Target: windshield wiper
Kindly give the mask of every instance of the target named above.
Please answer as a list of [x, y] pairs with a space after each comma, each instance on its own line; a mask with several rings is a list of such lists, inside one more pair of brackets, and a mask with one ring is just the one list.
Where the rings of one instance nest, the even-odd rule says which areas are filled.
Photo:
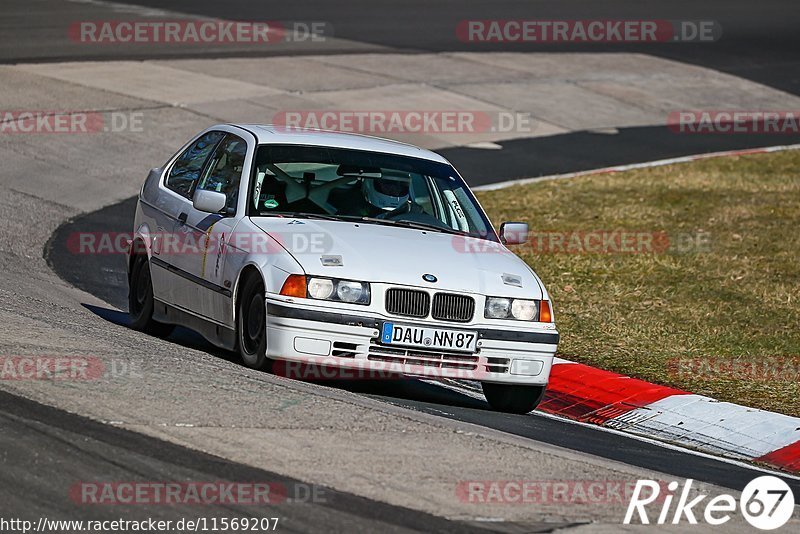
[[458, 235], [469, 235], [468, 233], [453, 229], [432, 224], [406, 220], [402, 219], [397, 220], [391, 219], [386, 219], [364, 216], [340, 216], [340, 219], [355, 220], [392, 226], [403, 226], [417, 229], [432, 230], [438, 231], [442, 233], [448, 233]]
[[350, 215], [342, 215], [338, 217], [340, 220], [368, 222], [372, 223], [392, 226], [397, 225], [397, 221], [366, 216]]
[[463, 231], [428, 223], [401, 219], [396, 221], [395, 221], [398, 225], [402, 225], [420, 229], [434, 230], [445, 233], [468, 236], [472, 234]]
[[302, 218], [342, 222], [349, 221], [359, 221], [390, 226], [401, 226], [423, 230], [429, 230], [456, 235], [471, 236], [471, 233], [463, 231], [428, 223], [398, 219], [400, 220], [378, 218], [366, 216], [348, 215], [333, 215], [298, 212], [270, 212], [264, 215], [258, 214], [261, 216], [278, 216], [290, 218]]
[[259, 216], [278, 216], [286, 218], [295, 218], [299, 219], [302, 218], [335, 221], [342, 221], [341, 217], [331, 215], [300, 212], [269, 212], [265, 214], [259, 213]]

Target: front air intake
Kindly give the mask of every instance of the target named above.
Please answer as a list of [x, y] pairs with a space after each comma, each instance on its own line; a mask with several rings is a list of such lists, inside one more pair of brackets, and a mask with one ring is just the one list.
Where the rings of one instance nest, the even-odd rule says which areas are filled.
[[475, 300], [471, 297], [462, 295], [446, 293], [437, 293], [433, 298], [432, 317], [438, 320], [456, 322], [468, 322], [472, 320], [475, 309]]
[[388, 313], [401, 316], [421, 318], [427, 317], [430, 307], [430, 298], [429, 294], [423, 291], [397, 288], [392, 288], [386, 291], [385, 305]]

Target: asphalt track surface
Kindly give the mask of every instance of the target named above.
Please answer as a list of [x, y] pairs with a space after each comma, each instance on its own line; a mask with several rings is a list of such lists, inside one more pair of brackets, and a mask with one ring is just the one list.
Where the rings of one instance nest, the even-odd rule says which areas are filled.
[[[158, 521], [204, 518], [280, 518], [278, 531], [308, 532], [322, 528], [331, 532], [488, 532], [487, 528], [460, 522], [454, 522], [421, 512], [389, 505], [327, 488], [313, 487], [278, 474], [239, 464], [142, 435], [97, 422], [0, 391], [0, 448], [3, 452], [5, 468], [0, 473], [0, 517], [48, 518], [52, 519], [68, 517], [72, 520], [112, 521], [122, 519], [141, 522], [145, 516]], [[165, 477], [177, 481], [183, 480], [213, 483], [219, 481], [258, 481], [268, 483], [276, 496], [273, 505], [215, 504], [199, 506], [121, 505], [76, 505], [75, 480], [161, 480]]]
[[[0, 62], [49, 61], [84, 59], [141, 59], [159, 57], [209, 57], [339, 53], [364, 51], [362, 44], [373, 45], [376, 52], [525, 51], [553, 52], [639, 52], [715, 69], [800, 95], [800, 33], [796, 30], [800, 16], [800, 3], [792, 0], [706, 0], [645, 0], [633, 2], [626, 0], [495, 0], [483, 2], [469, 2], [461, 0], [315, 0], [275, 1], [227, 0], [126, 0], [127, 4], [200, 16], [245, 21], [323, 21], [332, 26], [334, 37], [347, 40], [345, 44], [320, 43], [313, 47], [263, 47], [240, 50], [222, 47], [153, 45], [141, 46], [89, 46], [65, 40], [67, 25], [77, 20], [121, 20], [132, 16], [111, 11], [106, 3], [89, 0], [58, 2], [54, 0], [4, 0], [0, 27]], [[460, 21], [474, 19], [605, 20], [715, 20], [722, 29], [722, 38], [714, 42], [577, 44], [507, 43], [469, 43], [457, 39], [456, 28]]]
[[[548, 417], [532, 415], [523, 416], [503, 414], [492, 411], [486, 402], [465, 394], [427, 382], [417, 380], [383, 381], [358, 381], [325, 381], [322, 385], [343, 389], [406, 408], [491, 428], [534, 440], [685, 478], [690, 478], [739, 490], [759, 474], [756, 470], [703, 456], [695, 455], [620, 435]], [[122, 310], [127, 309], [127, 283], [124, 256], [119, 254], [76, 255], [68, 246], [70, 236], [82, 232], [130, 232], [137, 199], [132, 198], [97, 211], [82, 215], [62, 225], [54, 234], [44, 251], [48, 263], [61, 278]], [[205, 350], [222, 358], [229, 359], [236, 356], [215, 348], [195, 333], [179, 328], [169, 339], [179, 345]], [[113, 309], [86, 306], [104, 320], [127, 326], [128, 314]], [[786, 479], [794, 490], [800, 492], [800, 480]]]
[[[800, 96], [800, 35], [795, 26], [800, 17], [800, 2], [789, 0], [764, 0], [754, 4], [745, 0], [696, 2], [691, 0], [642, 2], [581, 0], [559, 1], [498, 0], [490, 2], [403, 0], [347, 0], [332, 2], [325, 0], [301, 0], [293, 2], [230, 0], [219, 2], [208, 0], [131, 0], [124, 3], [136, 7], [119, 9], [117, 3], [88, 0], [5, 0], [0, 11], [0, 64], [35, 61], [113, 60], [165, 58], [200, 58], [346, 53], [482, 52], [501, 51], [540, 52], [638, 52], [724, 72]], [[472, 186], [517, 179], [711, 152], [800, 143], [800, 134], [746, 134], [724, 135], [678, 134], [663, 126], [641, 126], [609, 131], [580, 131], [546, 137], [512, 139], [499, 142], [503, 150], [487, 150], [462, 146], [440, 151], [462, 172]], [[193, 16], [222, 18], [231, 20], [324, 21], [332, 27], [336, 44], [324, 42], [309, 46], [232, 47], [228, 46], [150, 44], [101, 46], [71, 42], [66, 36], [70, 25], [78, 21], [124, 20], [141, 18], [170, 19], [172, 12]], [[455, 29], [460, 21], [474, 19], [538, 19], [545, 20], [616, 19], [713, 20], [722, 27], [722, 37], [715, 42], [626, 44], [465, 43], [457, 38]]]

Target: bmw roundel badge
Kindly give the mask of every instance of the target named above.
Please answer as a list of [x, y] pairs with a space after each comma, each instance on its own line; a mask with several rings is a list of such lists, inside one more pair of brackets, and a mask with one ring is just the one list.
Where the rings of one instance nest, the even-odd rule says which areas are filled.
[[437, 277], [431, 274], [425, 274], [421, 277], [427, 282], [434, 283], [438, 281]]

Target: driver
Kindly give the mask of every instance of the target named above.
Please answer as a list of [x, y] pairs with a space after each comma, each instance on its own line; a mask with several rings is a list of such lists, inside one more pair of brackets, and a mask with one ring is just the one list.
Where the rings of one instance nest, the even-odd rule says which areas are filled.
[[377, 209], [375, 213], [389, 212], [407, 202], [411, 199], [409, 184], [407, 181], [389, 179], [385, 178], [375, 178], [373, 179], [364, 179], [362, 183], [362, 189], [363, 195], [368, 204]]

